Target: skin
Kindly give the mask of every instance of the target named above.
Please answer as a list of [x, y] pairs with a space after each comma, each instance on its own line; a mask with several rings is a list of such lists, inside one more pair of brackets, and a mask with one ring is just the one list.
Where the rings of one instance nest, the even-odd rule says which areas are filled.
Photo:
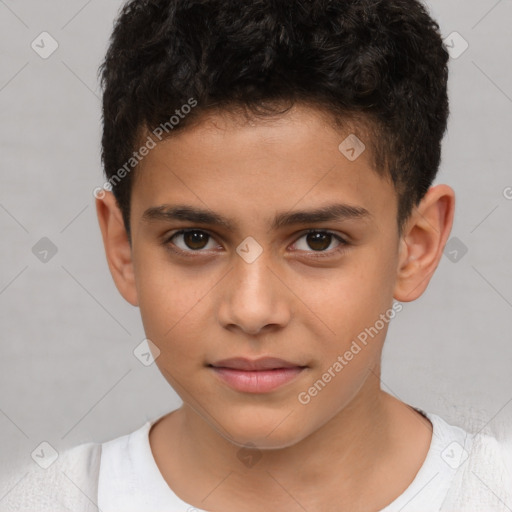
[[[413, 301], [424, 292], [440, 260], [453, 221], [454, 193], [446, 184], [432, 187], [408, 219], [400, 237], [397, 228], [397, 195], [391, 182], [373, 170], [368, 149], [352, 163], [337, 148], [348, 134], [334, 128], [316, 109], [298, 104], [286, 114], [270, 119], [248, 122], [227, 113], [210, 114], [199, 123], [158, 144], [138, 167], [131, 197], [131, 246], [112, 192], [97, 200], [97, 212], [110, 269], [118, 290], [129, 303], [139, 307], [146, 334], [160, 351], [155, 363], [183, 401], [183, 406], [160, 419], [151, 429], [149, 437], [154, 458], [164, 479], [180, 498], [198, 508], [216, 511], [306, 510], [328, 512], [337, 510], [378, 511], [394, 500], [410, 485], [425, 459], [432, 437], [432, 424], [407, 405], [380, 389], [380, 360], [388, 324], [306, 405], [299, 402], [297, 394], [308, 390], [350, 347], [353, 340], [392, 307], [393, 301]], [[234, 356], [253, 358], [272, 355], [307, 367], [296, 379], [269, 393], [254, 394], [235, 391], [219, 379], [206, 364]], [[313, 209], [338, 202], [367, 209], [366, 217], [290, 225], [271, 230], [271, 221], [278, 213]], [[177, 220], [147, 220], [142, 217], [148, 207], [183, 204], [215, 212], [233, 222], [232, 229]], [[235, 250], [250, 235], [264, 250], [256, 260], [248, 264]], [[337, 234], [349, 243], [344, 245], [329, 236], [319, 252], [304, 233], [311, 228]], [[184, 236], [170, 237], [184, 227], [207, 232], [203, 245], [187, 245]], [[248, 467], [238, 456], [251, 452], [258, 462]], [[170, 249], [173, 243], [190, 255], [179, 255]]]

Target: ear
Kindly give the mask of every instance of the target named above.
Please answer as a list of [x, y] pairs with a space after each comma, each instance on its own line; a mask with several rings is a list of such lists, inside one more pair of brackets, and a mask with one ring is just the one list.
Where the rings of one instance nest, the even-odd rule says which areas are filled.
[[432, 276], [438, 265], [443, 253], [444, 248], [452, 227], [455, 205], [455, 193], [448, 185], [438, 185], [430, 188], [418, 206], [413, 211], [405, 226], [400, 240], [399, 263], [394, 294], [394, 298], [401, 302], [408, 302], [417, 299], [426, 289]]
[[102, 191], [101, 198], [96, 197], [96, 209], [106, 254], [108, 265], [116, 286], [124, 299], [134, 306], [138, 306], [131, 246], [128, 237], [124, 224], [121, 212], [113, 193], [108, 191]]

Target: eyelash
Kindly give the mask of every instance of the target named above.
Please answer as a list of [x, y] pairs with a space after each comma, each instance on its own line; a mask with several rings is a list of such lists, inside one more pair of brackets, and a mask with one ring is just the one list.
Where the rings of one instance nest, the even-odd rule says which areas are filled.
[[[310, 229], [300, 235], [294, 243], [311, 233], [318, 233], [330, 235], [340, 243], [337, 247], [328, 251], [313, 251], [307, 252], [309, 257], [318, 258], [330, 257], [335, 254], [339, 254], [346, 250], [349, 243], [339, 235], [328, 230], [314, 229]], [[163, 245], [170, 250], [185, 257], [198, 257], [194, 255], [208, 251], [200, 250], [195, 250], [184, 251], [176, 246], [171, 240], [177, 236], [192, 232], [197, 232], [204, 233], [211, 238], [215, 237], [207, 231], [202, 229], [189, 228], [177, 231], [163, 240]], [[297, 252], [301, 252], [299, 249]]]

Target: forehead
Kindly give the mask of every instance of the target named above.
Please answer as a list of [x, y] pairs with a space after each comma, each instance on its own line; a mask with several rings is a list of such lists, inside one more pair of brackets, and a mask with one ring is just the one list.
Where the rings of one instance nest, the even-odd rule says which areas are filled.
[[146, 209], [167, 204], [188, 204], [221, 213], [226, 217], [268, 220], [277, 211], [318, 207], [335, 202], [366, 209], [373, 215], [396, 217], [396, 200], [394, 187], [388, 179], [378, 174], [373, 166], [367, 135], [353, 124], [343, 129], [335, 128], [325, 115], [311, 107], [295, 106], [284, 114], [270, 118], [250, 119], [223, 112], [207, 114], [201, 122], [176, 133], [159, 143], [142, 161], [136, 171], [132, 194], [132, 210], [135, 217], [142, 216]]

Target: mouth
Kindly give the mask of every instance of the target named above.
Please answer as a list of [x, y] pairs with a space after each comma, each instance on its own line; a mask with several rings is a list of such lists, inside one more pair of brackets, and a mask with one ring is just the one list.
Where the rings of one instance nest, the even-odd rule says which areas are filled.
[[264, 393], [272, 391], [292, 381], [305, 370], [307, 366], [291, 362], [277, 358], [266, 357], [255, 360], [243, 358], [234, 358], [218, 361], [212, 364], [207, 365], [221, 380], [232, 388], [238, 391], [252, 393]]

